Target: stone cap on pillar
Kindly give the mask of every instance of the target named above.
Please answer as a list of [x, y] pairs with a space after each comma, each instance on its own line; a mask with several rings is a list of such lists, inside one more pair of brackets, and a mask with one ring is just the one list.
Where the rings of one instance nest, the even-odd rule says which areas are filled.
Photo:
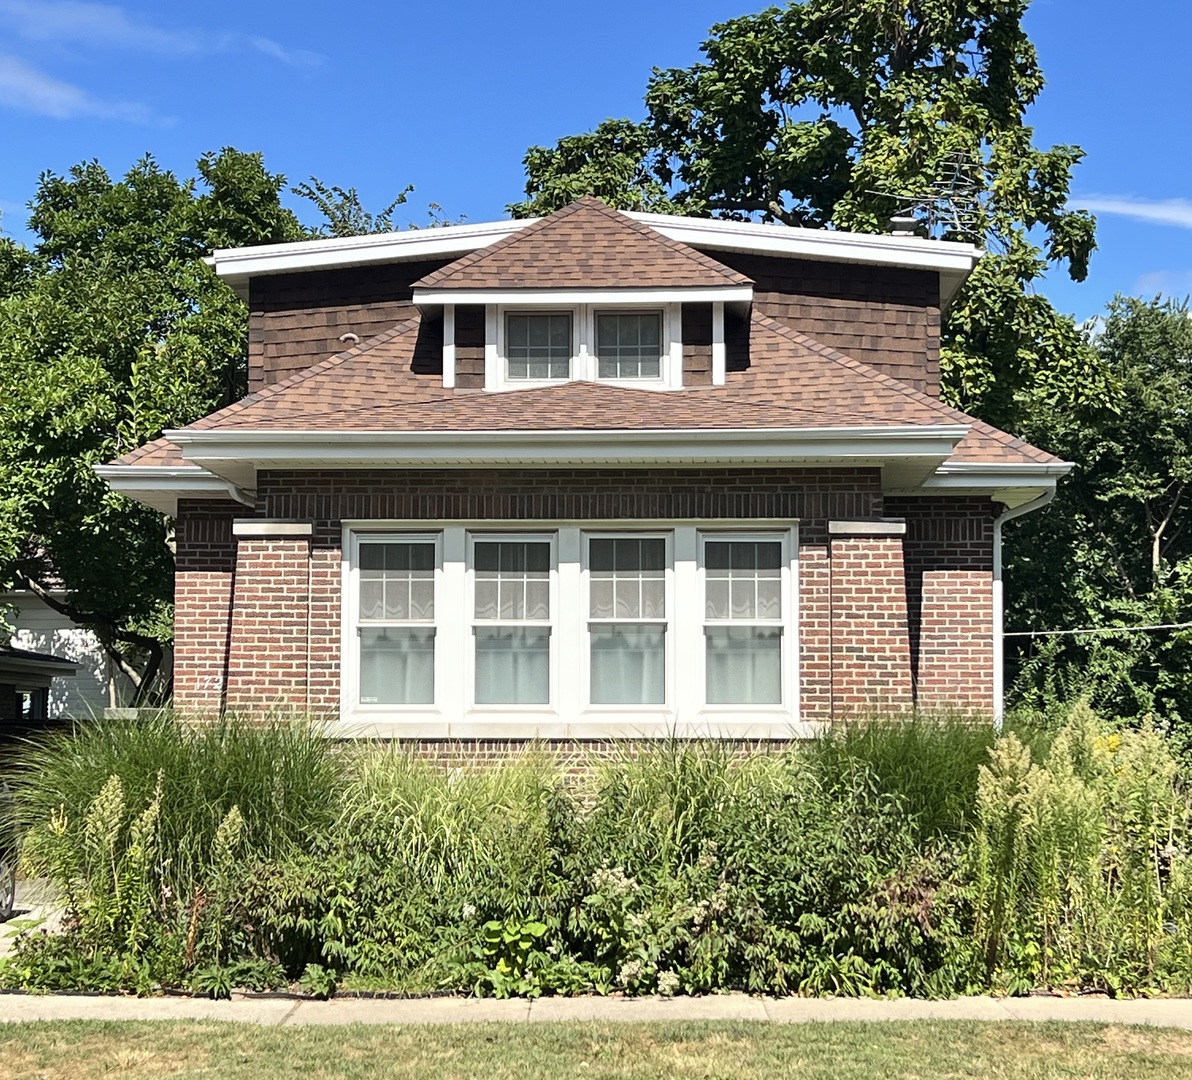
[[885, 520], [828, 521], [828, 532], [830, 537], [904, 537], [907, 530], [905, 519], [883, 519]]
[[301, 521], [290, 519], [268, 519], [251, 518], [247, 519], [235, 519], [232, 524], [232, 534], [238, 538], [310, 538], [313, 534], [313, 523], [309, 521]]

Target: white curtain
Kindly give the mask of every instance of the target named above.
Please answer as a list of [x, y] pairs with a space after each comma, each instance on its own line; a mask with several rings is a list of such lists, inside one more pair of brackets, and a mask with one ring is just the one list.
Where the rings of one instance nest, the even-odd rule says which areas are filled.
[[729, 704], [746, 705], [781, 704], [781, 632], [776, 627], [706, 627], [706, 691], [708, 704]]
[[476, 665], [476, 704], [549, 704], [549, 627], [477, 627], [475, 631]]
[[611, 625], [594, 625], [591, 629], [591, 703], [596, 704], [665, 704], [665, 627], [660, 625]]
[[430, 627], [386, 627], [361, 629], [360, 699], [362, 704], [394, 704], [399, 705], [434, 704], [434, 629]]

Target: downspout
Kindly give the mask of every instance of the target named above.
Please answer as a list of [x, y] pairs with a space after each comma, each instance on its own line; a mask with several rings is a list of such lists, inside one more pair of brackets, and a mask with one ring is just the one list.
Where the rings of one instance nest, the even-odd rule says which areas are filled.
[[1002, 527], [1004, 523], [1046, 506], [1055, 498], [1056, 491], [1055, 486], [1039, 496], [1015, 508], [1006, 510], [994, 520], [993, 547], [992, 611], [993, 627], [993, 693], [995, 730], [1000, 731], [1003, 725], [1005, 688], [1004, 669], [1004, 599], [1002, 575]]

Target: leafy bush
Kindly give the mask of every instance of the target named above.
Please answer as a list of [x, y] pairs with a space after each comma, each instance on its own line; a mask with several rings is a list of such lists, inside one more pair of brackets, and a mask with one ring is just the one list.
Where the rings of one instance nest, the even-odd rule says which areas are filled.
[[1119, 992], [1192, 989], [1192, 811], [1170, 746], [1155, 729], [1112, 730], [1080, 707], [1060, 724], [1022, 725], [1002, 737], [964, 717], [918, 718], [842, 728], [815, 742], [767, 750], [683, 739], [635, 744], [573, 776], [543, 750], [447, 771], [398, 747], [342, 749], [311, 728], [228, 724], [205, 728], [96, 724], [25, 749], [16, 781], [17, 818], [26, 826], [25, 863], [57, 885], [68, 910], [62, 934], [25, 934], [0, 983], [38, 988], [149, 990], [171, 984], [212, 996], [289, 981], [324, 997], [343, 987], [464, 990], [501, 996], [585, 991], [674, 994], [740, 989], [777, 993], [945, 995], [980, 988], [1016, 992], [1037, 986], [1097, 987]]

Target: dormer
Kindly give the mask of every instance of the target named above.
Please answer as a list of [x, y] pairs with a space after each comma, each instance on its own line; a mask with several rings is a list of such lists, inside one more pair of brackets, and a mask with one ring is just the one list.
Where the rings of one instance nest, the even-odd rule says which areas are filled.
[[[484, 390], [493, 392], [584, 381], [656, 390], [683, 388], [685, 327], [709, 323], [713, 385], [723, 385], [725, 376], [725, 311], [746, 315], [754, 293], [751, 279], [679, 241], [672, 240], [588, 197], [489, 246], [455, 261], [413, 283], [413, 301], [426, 317], [443, 319], [443, 386], [456, 387], [458, 327], [483, 328]], [[698, 307], [708, 318], [693, 318]]]

